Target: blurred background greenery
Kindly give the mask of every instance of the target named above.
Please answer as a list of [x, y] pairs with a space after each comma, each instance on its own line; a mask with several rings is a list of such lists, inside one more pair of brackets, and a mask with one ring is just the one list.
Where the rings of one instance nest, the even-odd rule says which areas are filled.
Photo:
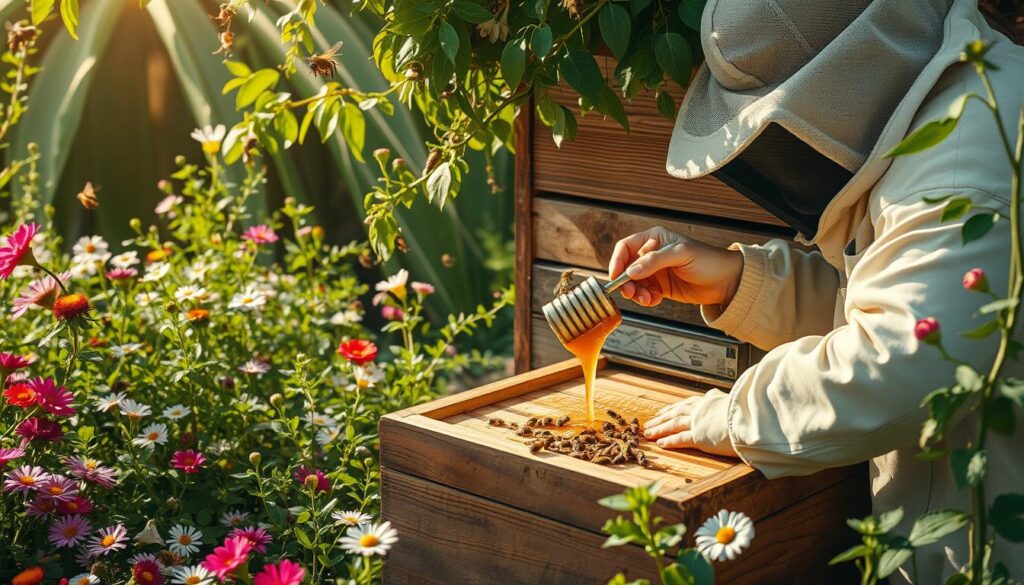
[[[38, 166], [43, 182], [42, 199], [55, 205], [57, 223], [69, 246], [80, 235], [101, 234], [115, 247], [129, 234], [128, 219], [139, 216], [146, 224], [156, 222], [154, 207], [163, 196], [155, 184], [175, 171], [174, 157], [181, 153], [194, 162], [203, 159], [199, 145], [188, 136], [193, 128], [208, 124], [231, 125], [241, 119], [230, 96], [220, 90], [231, 77], [217, 52], [217, 30], [209, 16], [217, 13], [217, 3], [200, 0], [153, 0], [144, 10], [131, 0], [82, 0], [78, 42], [72, 40], [55, 17], [44, 24], [40, 52], [29, 60], [41, 69], [30, 88], [27, 112], [3, 153], [7, 161], [25, 156], [29, 142], [39, 143], [42, 156]], [[438, 291], [431, 307], [437, 315], [467, 310], [490, 300], [493, 290], [511, 283], [513, 260], [512, 158], [504, 151], [494, 161], [501, 190], [493, 193], [483, 171], [484, 159], [471, 160], [471, 172], [457, 202], [442, 211], [421, 202], [399, 214], [409, 250], [365, 275], [368, 281], [405, 266], [415, 279], [433, 283]], [[328, 242], [341, 243], [365, 238], [362, 199], [378, 176], [372, 160], [366, 165], [355, 160], [339, 135], [323, 144], [311, 140], [262, 159], [270, 171], [265, 195], [254, 207], [274, 210], [287, 196], [316, 207], [317, 221], [326, 228]], [[328, 46], [341, 39], [338, 82], [367, 91], [388, 87], [370, 59], [372, 35], [381, 26], [366, 14], [349, 15], [349, 0], [329, 0], [318, 15], [317, 44]], [[244, 61], [253, 68], [274, 67], [283, 61], [285, 49], [273, 21], [294, 7], [291, 0], [262, 2], [253, 20], [237, 17], [232, 59]], [[387, 147], [415, 168], [424, 166], [427, 129], [417, 115], [399, 104], [393, 117], [385, 116], [377, 109], [367, 112], [366, 158], [374, 148]], [[511, 352], [511, 313], [493, 328], [474, 337], [476, 347], [503, 353]], [[294, 97], [314, 96], [322, 83], [298, 73], [286, 82]], [[0, 0], [0, 21], [14, 21], [28, 16], [25, 0]], [[75, 198], [88, 180], [97, 188], [101, 207], [85, 211]]]

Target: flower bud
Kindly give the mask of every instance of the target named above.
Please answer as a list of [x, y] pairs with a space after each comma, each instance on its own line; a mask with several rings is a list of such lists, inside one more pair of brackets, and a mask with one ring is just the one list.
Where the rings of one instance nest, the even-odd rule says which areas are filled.
[[316, 475], [312, 474], [307, 476], [304, 480], [304, 485], [307, 489], [312, 490], [316, 490], [319, 483], [319, 479]]
[[34, 142], [30, 142], [27, 146], [28, 153], [31, 155], [37, 155], [39, 152], [39, 148], [38, 144]]
[[184, 166], [187, 162], [187, 160], [185, 156], [181, 155], [177, 155], [176, 157], [175, 155], [174, 161], [177, 166]]
[[386, 148], [378, 148], [373, 151], [373, 157], [382, 165], [386, 164], [391, 155], [390, 149]]
[[173, 497], [168, 497], [166, 501], [166, 505], [172, 510], [176, 510], [178, 507], [178, 502], [177, 498]]
[[136, 232], [140, 232], [142, 227], [141, 219], [137, 218], [130, 218], [129, 224], [132, 230]]
[[963, 287], [968, 290], [985, 293], [989, 291], [989, 284], [984, 271], [979, 268], [975, 268], [968, 271], [963, 277]]
[[280, 408], [284, 402], [284, 397], [279, 393], [275, 393], [271, 395], [269, 400], [272, 406]]
[[939, 322], [933, 317], [927, 317], [919, 320], [915, 325], [914, 330], [914, 334], [917, 339], [931, 345], [938, 345], [941, 341], [941, 336]]
[[319, 225], [311, 227], [311, 234], [315, 239], [320, 240], [323, 238], [325, 232], [323, 227]]
[[392, 171], [396, 172], [406, 166], [405, 160], [401, 157], [397, 157], [393, 159], [391, 165]]
[[372, 457], [372, 453], [366, 446], [358, 445], [354, 450], [354, 455], [360, 458], [365, 458]]
[[172, 190], [172, 183], [168, 180], [162, 179], [158, 181], [157, 186], [158, 190], [165, 193], [170, 194]]
[[261, 453], [254, 451], [249, 454], [249, 459], [250, 463], [254, 466], [259, 466], [261, 459]]
[[231, 376], [225, 376], [222, 381], [222, 384], [225, 389], [233, 389], [235, 386], [235, 379]]

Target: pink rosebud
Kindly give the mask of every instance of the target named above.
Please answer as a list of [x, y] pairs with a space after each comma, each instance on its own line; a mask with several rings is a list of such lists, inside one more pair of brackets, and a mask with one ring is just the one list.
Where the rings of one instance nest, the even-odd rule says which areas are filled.
[[933, 317], [927, 317], [919, 320], [915, 325], [914, 330], [914, 334], [917, 339], [928, 344], [936, 345], [940, 342], [941, 338], [939, 322]]
[[979, 268], [974, 268], [964, 274], [962, 283], [965, 289], [978, 292], [988, 292], [989, 286], [985, 272]]

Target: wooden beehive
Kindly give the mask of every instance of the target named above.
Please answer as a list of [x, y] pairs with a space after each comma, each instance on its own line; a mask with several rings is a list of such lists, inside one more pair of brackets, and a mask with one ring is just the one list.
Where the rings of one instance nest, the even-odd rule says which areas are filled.
[[[523, 439], [486, 423], [492, 416], [520, 422], [532, 416], [569, 414], [578, 420], [584, 408], [579, 366], [559, 344], [540, 314], [562, 269], [574, 269], [580, 274], [602, 276], [616, 240], [657, 224], [714, 244], [753, 243], [793, 235], [782, 223], [715, 179], [684, 182], [668, 176], [663, 165], [673, 125], [658, 114], [653, 96], [641, 96], [625, 106], [633, 128], [628, 135], [613, 122], [592, 114], [580, 119], [578, 138], [556, 149], [549, 132], [524, 109], [518, 120], [516, 192], [517, 237], [515, 358], [519, 374], [503, 381], [386, 416], [381, 423], [383, 516], [398, 528], [401, 540], [385, 567], [385, 583], [426, 585], [459, 584], [598, 584], [624, 569], [631, 578], [657, 579], [650, 559], [636, 546], [602, 550], [601, 525], [614, 513], [597, 505], [597, 499], [660, 479], [664, 484], [657, 511], [670, 522], [685, 522], [692, 534], [705, 518], [723, 508], [745, 512], [754, 519], [758, 535], [752, 548], [735, 561], [716, 566], [718, 583], [844, 583], [843, 577], [826, 573], [827, 560], [851, 543], [844, 519], [869, 513], [867, 476], [862, 466], [833, 470], [806, 477], [771, 481], [739, 461], [693, 451], [667, 452], [649, 444], [643, 448], [662, 466], [657, 471], [628, 466], [604, 467], [553, 453], [530, 454]], [[706, 328], [696, 307], [669, 302], [648, 310], [620, 301], [625, 322], [609, 339], [596, 390], [598, 413], [607, 408], [644, 421], [660, 407], [714, 386], [724, 389], [763, 354], [755, 348]], [[557, 98], [575, 109], [573, 94], [564, 91]]]

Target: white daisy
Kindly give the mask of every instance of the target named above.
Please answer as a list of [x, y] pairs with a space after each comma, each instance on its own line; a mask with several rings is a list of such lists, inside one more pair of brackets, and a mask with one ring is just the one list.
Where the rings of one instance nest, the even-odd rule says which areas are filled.
[[73, 247], [73, 252], [72, 263], [82, 263], [94, 260], [105, 256], [109, 257], [108, 251], [109, 245], [101, 236], [82, 236]]
[[729, 512], [725, 510], [721, 510], [714, 516], [708, 519], [695, 533], [697, 549], [706, 557], [712, 561], [733, 560], [746, 548], [750, 545], [755, 535], [754, 525], [750, 518], [740, 512]]
[[119, 268], [127, 268], [139, 264], [140, 262], [137, 251], [132, 250], [113, 256], [108, 262], [113, 266]]
[[270, 366], [268, 362], [256, 359], [248, 360], [244, 365], [238, 367], [238, 370], [243, 373], [253, 375], [261, 375], [270, 371]]
[[154, 212], [158, 215], [167, 215], [172, 218], [174, 217], [173, 211], [178, 205], [184, 201], [183, 197], [176, 195], [168, 195], [161, 200], [157, 205]]
[[155, 292], [143, 292], [135, 295], [135, 301], [138, 306], [142, 307], [146, 307], [160, 299], [160, 295]]
[[169, 536], [166, 543], [171, 551], [182, 556], [190, 556], [191, 554], [199, 551], [199, 545], [203, 544], [201, 540], [203, 533], [192, 526], [185, 526], [177, 524], [170, 529]]
[[200, 143], [204, 152], [210, 155], [216, 154], [219, 150], [226, 133], [225, 125], [219, 124], [215, 127], [207, 125], [202, 128], [197, 128], [191, 133], [191, 137]]
[[250, 311], [258, 309], [262, 307], [266, 304], [266, 294], [254, 288], [250, 288], [243, 292], [235, 294], [232, 298], [229, 304], [229, 308]]
[[369, 363], [362, 366], [355, 367], [353, 371], [355, 381], [346, 388], [350, 391], [364, 391], [375, 386], [379, 382], [383, 381], [385, 377], [384, 372], [378, 368], [373, 363]]
[[126, 399], [126, 393], [122, 392], [115, 392], [95, 399], [94, 402], [95, 406], [102, 412], [106, 412], [113, 408], [118, 407], [122, 401]]
[[379, 292], [390, 293], [394, 294], [400, 298], [404, 298], [406, 291], [406, 286], [409, 276], [407, 269], [400, 269], [397, 273], [386, 279], [376, 284], [375, 289]]
[[188, 567], [174, 567], [172, 573], [172, 582], [176, 585], [209, 585], [214, 582], [215, 574], [199, 565]]
[[308, 424], [312, 426], [332, 426], [336, 424], [336, 420], [326, 413], [310, 412], [306, 418]]
[[315, 439], [318, 444], [322, 445], [326, 445], [336, 440], [340, 437], [342, 430], [340, 426], [334, 426], [330, 427], [325, 427], [320, 429], [316, 434]]
[[139, 343], [129, 343], [111, 347], [110, 352], [113, 357], [119, 359], [143, 349], [143, 344]]
[[350, 309], [346, 309], [346, 310], [338, 312], [330, 317], [330, 324], [337, 326], [342, 326], [354, 324], [361, 322], [363, 318], [357, 311]]
[[153, 423], [144, 428], [139, 436], [132, 440], [133, 444], [144, 448], [148, 448], [152, 449], [155, 444], [164, 445], [167, 441], [167, 426], [161, 423]]
[[162, 261], [151, 264], [147, 267], [145, 275], [140, 279], [144, 282], [157, 282], [166, 276], [170, 269], [170, 264]]
[[96, 576], [89, 573], [82, 573], [73, 577], [68, 581], [68, 585], [94, 585], [100, 583], [100, 579]]
[[188, 285], [182, 286], [177, 289], [174, 294], [176, 300], [181, 301], [197, 301], [202, 299], [206, 296], [207, 292], [205, 288]]
[[192, 282], [203, 280], [206, 278], [208, 272], [217, 268], [219, 264], [215, 262], [208, 262], [204, 260], [198, 260], [185, 270], [185, 275], [188, 280]]
[[162, 413], [165, 418], [172, 420], [177, 420], [185, 417], [191, 414], [191, 409], [184, 405], [178, 404], [166, 408]]
[[245, 524], [251, 514], [247, 512], [236, 510], [230, 510], [223, 514], [220, 520], [221, 524], [227, 527], [236, 527]]
[[331, 517], [338, 523], [350, 526], [357, 526], [363, 524], [369, 524], [373, 518], [369, 515], [356, 510], [350, 511], [341, 511], [332, 513]]
[[85, 258], [75, 263], [73, 263], [69, 271], [73, 278], [80, 278], [86, 276], [91, 276], [96, 274], [103, 270], [107, 260], [111, 256], [108, 252], [104, 254], [92, 257]]
[[122, 399], [118, 405], [121, 413], [126, 416], [137, 419], [147, 416], [152, 412], [149, 406], [138, 402], [132, 399]]
[[390, 522], [385, 522], [379, 525], [371, 524], [353, 526], [348, 529], [345, 536], [340, 541], [341, 547], [348, 552], [365, 556], [380, 555], [385, 555], [391, 546], [398, 541], [397, 531], [391, 527]]

